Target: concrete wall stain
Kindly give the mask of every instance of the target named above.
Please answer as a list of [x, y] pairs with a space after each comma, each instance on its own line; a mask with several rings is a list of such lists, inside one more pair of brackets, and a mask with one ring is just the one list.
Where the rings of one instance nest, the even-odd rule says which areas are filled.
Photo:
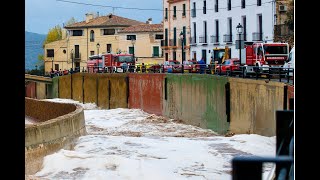
[[60, 76], [59, 79], [59, 88], [58, 86], [59, 90], [59, 98], [66, 99], [71, 99], [71, 75], [67, 75], [63, 76]]

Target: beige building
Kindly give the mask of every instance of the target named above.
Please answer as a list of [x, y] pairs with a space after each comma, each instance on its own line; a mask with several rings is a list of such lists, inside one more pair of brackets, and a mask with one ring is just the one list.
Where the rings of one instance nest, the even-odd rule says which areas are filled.
[[152, 24], [152, 19], [150, 18], [147, 22], [147, 24], [143, 24], [131, 26], [119, 31], [119, 50], [121, 50], [121, 53], [125, 53], [134, 54], [135, 58], [137, 58], [137, 63], [155, 64], [155, 63], [159, 64], [163, 64], [163, 59], [161, 47], [161, 41], [163, 38], [163, 24]]
[[[177, 60], [182, 62], [182, 59], [187, 60], [190, 55], [190, 12], [189, 14], [190, 8], [190, 0], [163, 0], [163, 13], [164, 39], [161, 45], [164, 51], [164, 61], [171, 60]], [[182, 45], [181, 41], [180, 34], [183, 34], [184, 49], [184, 53], [182, 55]]]
[[289, 46], [293, 46], [294, 40], [294, 32], [288, 28], [290, 27], [284, 23], [287, 21], [287, 13], [290, 9], [290, 3], [294, 0], [277, 0], [275, 4], [276, 13], [275, 18], [276, 16], [276, 23], [274, 27], [274, 41], [279, 42], [287, 42], [291, 45]]
[[95, 16], [92, 14], [86, 14], [86, 20], [84, 21], [75, 23], [64, 27], [67, 31], [64, 39], [60, 41], [49, 43], [45, 45], [45, 71], [49, 72], [51, 68], [56, 70], [63, 69], [61, 70], [73, 68], [75, 69], [78, 68], [81, 70], [86, 67], [86, 63], [90, 55], [108, 53], [116, 53], [120, 50], [119, 47], [119, 31], [125, 28], [129, 27], [133, 25], [145, 24], [145, 23], [130, 19], [110, 14], [106, 16]]

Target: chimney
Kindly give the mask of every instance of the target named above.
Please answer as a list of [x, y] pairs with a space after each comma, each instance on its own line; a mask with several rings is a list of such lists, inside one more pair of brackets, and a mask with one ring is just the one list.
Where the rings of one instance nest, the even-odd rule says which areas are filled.
[[112, 19], [112, 13], [111, 13], [108, 15], [110, 19], [111, 17]]
[[94, 14], [92, 13], [87, 13], [86, 16], [86, 23], [87, 23], [92, 19], [94, 18]]
[[146, 24], [152, 24], [152, 18], [149, 18], [146, 22]]

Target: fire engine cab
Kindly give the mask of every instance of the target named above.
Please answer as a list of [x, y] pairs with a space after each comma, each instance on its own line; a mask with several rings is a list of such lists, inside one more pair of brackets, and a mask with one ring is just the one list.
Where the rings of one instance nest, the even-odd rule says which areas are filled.
[[124, 63], [128, 68], [130, 67], [134, 67], [135, 63], [135, 61], [132, 54], [115, 54], [107, 53], [109, 54], [95, 55], [89, 56], [89, 60], [87, 62], [87, 68], [89, 73], [106, 71], [107, 72], [123, 72]]

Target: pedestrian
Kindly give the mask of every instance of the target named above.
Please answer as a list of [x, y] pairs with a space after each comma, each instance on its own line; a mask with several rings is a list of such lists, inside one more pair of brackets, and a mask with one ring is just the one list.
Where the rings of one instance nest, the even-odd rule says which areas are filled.
[[123, 64], [122, 62], [122, 68], [124, 73], [127, 71], [128, 65], [125, 61]]
[[200, 72], [200, 74], [204, 74], [205, 68], [205, 64], [203, 56], [199, 62], [198, 61], [200, 68], [199, 74]]

